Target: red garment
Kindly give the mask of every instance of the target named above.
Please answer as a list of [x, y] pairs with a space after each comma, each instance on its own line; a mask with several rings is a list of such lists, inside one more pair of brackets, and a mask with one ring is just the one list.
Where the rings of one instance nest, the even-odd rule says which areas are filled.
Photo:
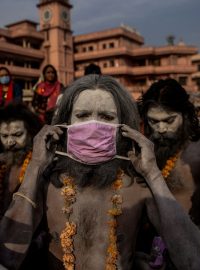
[[3, 87], [4, 86], [0, 84], [0, 105], [6, 105], [13, 100], [13, 82], [11, 81], [8, 86], [8, 89], [7, 94], [4, 94]]
[[55, 107], [57, 99], [57, 98], [61, 91], [61, 83], [58, 81], [54, 82], [56, 83], [43, 82], [39, 83], [36, 89], [37, 94], [42, 95], [40, 96], [48, 97], [46, 111], [50, 109]]

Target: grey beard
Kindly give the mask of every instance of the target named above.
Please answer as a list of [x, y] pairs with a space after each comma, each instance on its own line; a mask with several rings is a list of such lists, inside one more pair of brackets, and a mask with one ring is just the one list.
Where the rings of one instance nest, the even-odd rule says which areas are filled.
[[[99, 188], [105, 188], [105, 187], [110, 185], [115, 181], [117, 174], [118, 170], [121, 166], [124, 161], [119, 160], [115, 159], [101, 164], [99, 165], [86, 165], [64, 156], [63, 160], [62, 164], [63, 164], [61, 173], [65, 172], [66, 173], [73, 177], [76, 184], [80, 187], [93, 186]], [[56, 187], [58, 183], [54, 182], [55, 178], [56, 177], [51, 178], [52, 182]]]

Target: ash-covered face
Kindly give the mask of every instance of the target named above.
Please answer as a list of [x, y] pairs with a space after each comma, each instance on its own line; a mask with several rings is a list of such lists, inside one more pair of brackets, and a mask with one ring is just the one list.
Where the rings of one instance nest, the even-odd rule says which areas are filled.
[[3, 146], [5, 150], [12, 151], [16, 151], [25, 148], [28, 140], [28, 134], [27, 130], [24, 125], [24, 122], [19, 120], [15, 121], [13, 121], [8, 123], [4, 122], [3, 121], [0, 125], [0, 139]]
[[181, 113], [176, 112], [168, 110], [165, 110], [163, 107], [159, 106], [154, 106], [150, 107], [147, 113], [147, 117], [148, 123], [152, 131], [151, 137], [154, 139], [158, 139], [158, 141], [161, 141], [165, 139], [169, 139], [175, 137], [173, 136], [177, 137], [177, 135], [182, 127], [183, 123], [183, 117]]
[[89, 89], [80, 93], [74, 103], [71, 118], [71, 124], [84, 122], [87, 121], [94, 120], [104, 122], [117, 124], [119, 121], [117, 113], [117, 109], [112, 94], [104, 90], [100, 89], [92, 90], [94, 89]]

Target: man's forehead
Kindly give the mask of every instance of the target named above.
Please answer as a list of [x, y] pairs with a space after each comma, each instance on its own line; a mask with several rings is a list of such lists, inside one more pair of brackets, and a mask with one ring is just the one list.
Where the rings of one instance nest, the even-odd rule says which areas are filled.
[[167, 108], [165, 108], [161, 106], [152, 106], [148, 109], [147, 114], [147, 116], [150, 117], [154, 118], [159, 119], [165, 118], [173, 116], [181, 115], [181, 113], [177, 112]]
[[74, 107], [82, 107], [82, 106], [87, 108], [88, 106], [93, 105], [100, 104], [100, 102], [102, 106], [111, 106], [109, 105], [115, 106], [115, 103], [113, 95], [109, 92], [102, 89], [89, 89], [82, 91], [76, 98], [74, 101]]
[[0, 132], [14, 132], [20, 130], [25, 130], [25, 128], [24, 121], [20, 120], [15, 120], [17, 121], [3, 122], [0, 124]]

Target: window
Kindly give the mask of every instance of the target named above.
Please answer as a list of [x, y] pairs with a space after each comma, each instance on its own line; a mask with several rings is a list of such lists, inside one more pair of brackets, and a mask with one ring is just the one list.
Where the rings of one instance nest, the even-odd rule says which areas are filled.
[[109, 43], [109, 48], [114, 48], [114, 42], [110, 42], [112, 43]]
[[89, 51], [93, 51], [94, 50], [93, 46], [89, 46]]
[[108, 67], [108, 65], [106, 61], [104, 64], [103, 62], [103, 66], [104, 68]]
[[113, 67], [115, 66], [115, 61], [114, 60], [110, 60], [110, 66]]
[[106, 47], [107, 47], [105, 43], [102, 45], [103, 50], [104, 49], [106, 49]]

